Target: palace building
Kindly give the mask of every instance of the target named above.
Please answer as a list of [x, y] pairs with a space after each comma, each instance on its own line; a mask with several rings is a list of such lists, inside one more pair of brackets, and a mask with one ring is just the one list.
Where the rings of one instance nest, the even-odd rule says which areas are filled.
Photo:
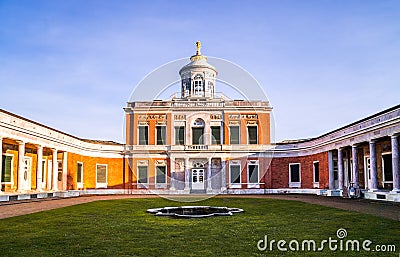
[[272, 108], [268, 101], [252, 100], [233, 100], [223, 95], [216, 95], [218, 68], [208, 64], [206, 56], [201, 55], [199, 42], [197, 52], [190, 58], [190, 62], [179, 70], [181, 89], [179, 95], [166, 100], [130, 101], [124, 108], [126, 119], [125, 125], [126, 141], [123, 145], [114, 142], [81, 139], [0, 109], [0, 141], [2, 148], [0, 171], [1, 183], [0, 201], [58, 196], [63, 197], [91, 194], [248, 194], [303, 193], [332, 196], [345, 195], [350, 182], [360, 189], [364, 198], [391, 201], [400, 201], [400, 172], [399, 157], [400, 105], [391, 108], [315, 138], [304, 140], [294, 140], [276, 143], [271, 140], [271, 122]]

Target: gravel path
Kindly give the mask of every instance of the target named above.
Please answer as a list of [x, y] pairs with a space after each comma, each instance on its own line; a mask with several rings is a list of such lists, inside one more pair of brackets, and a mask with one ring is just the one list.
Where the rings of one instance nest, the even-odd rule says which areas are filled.
[[[329, 197], [310, 195], [227, 195], [217, 197], [219, 197], [266, 198], [298, 201], [326, 206], [346, 210], [354, 211], [400, 221], [400, 203], [395, 203], [374, 201], [362, 199], [345, 199], [337, 197]], [[153, 195], [98, 195], [96, 196], [88, 196], [72, 198], [66, 198], [47, 200], [23, 202], [17, 202], [13, 204], [0, 204], [0, 219], [54, 209], [79, 204], [102, 200], [107, 200], [133, 198], [153, 198], [159, 196]]]

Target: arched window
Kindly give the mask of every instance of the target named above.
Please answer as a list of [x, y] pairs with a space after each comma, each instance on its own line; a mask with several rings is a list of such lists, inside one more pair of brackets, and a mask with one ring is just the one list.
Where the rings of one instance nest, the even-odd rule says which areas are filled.
[[204, 143], [204, 133], [205, 121], [201, 119], [199, 118], [195, 120], [192, 125], [192, 144], [195, 145], [203, 145]]
[[201, 74], [197, 74], [193, 79], [193, 95], [196, 96], [200, 96], [198, 97], [204, 96], [204, 89], [203, 76]]

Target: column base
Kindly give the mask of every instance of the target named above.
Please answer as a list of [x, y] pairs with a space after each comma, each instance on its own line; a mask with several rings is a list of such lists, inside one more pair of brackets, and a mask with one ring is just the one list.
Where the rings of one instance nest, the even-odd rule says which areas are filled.
[[400, 193], [400, 189], [392, 189], [394, 190], [390, 191], [390, 194], [399, 194]]
[[378, 189], [368, 189], [368, 192], [373, 192], [380, 191]]

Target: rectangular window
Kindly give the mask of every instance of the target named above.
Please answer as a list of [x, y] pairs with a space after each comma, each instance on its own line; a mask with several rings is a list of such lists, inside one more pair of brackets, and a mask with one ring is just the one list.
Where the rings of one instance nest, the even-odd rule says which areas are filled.
[[248, 134], [248, 144], [258, 144], [258, 127], [256, 126], [247, 126]]
[[192, 128], [192, 144], [195, 145], [200, 145], [204, 144], [204, 138], [203, 133], [204, 135], [204, 129], [202, 128]]
[[211, 135], [212, 133], [211, 137], [212, 141], [211, 139], [213, 145], [220, 145], [221, 143], [221, 127], [219, 126], [212, 126], [211, 129]]
[[248, 171], [249, 179], [249, 183], [259, 183], [259, 175], [258, 168], [259, 168], [258, 164], [248, 164]]
[[148, 166], [138, 166], [138, 183], [143, 184], [147, 184], [148, 182]]
[[148, 126], [139, 126], [139, 145], [148, 145]]
[[185, 127], [181, 126], [177, 127], [175, 127], [175, 144], [178, 145], [184, 145], [185, 139]]
[[57, 172], [58, 176], [58, 181], [62, 181], [63, 164], [63, 163], [62, 161], [58, 161], [58, 174]]
[[241, 182], [241, 169], [240, 165], [230, 165], [230, 180], [231, 184], [240, 184]]
[[107, 165], [103, 164], [97, 164], [96, 167], [96, 188], [107, 188]]
[[334, 180], [338, 180], [338, 162], [337, 160], [333, 160], [333, 168]]
[[300, 164], [289, 164], [289, 187], [301, 187], [301, 179], [300, 168]]
[[3, 155], [2, 158], [2, 175], [1, 182], [7, 183], [11, 183], [12, 181], [11, 177], [12, 175], [12, 168], [13, 156], [5, 155]]
[[83, 181], [83, 164], [78, 162], [77, 165], [77, 183], [82, 183]]
[[166, 143], [166, 126], [156, 126], [157, 145], [165, 145]]
[[392, 154], [384, 154], [383, 156], [382, 154], [383, 166], [383, 181], [388, 182], [392, 182], [393, 180], [392, 163]]
[[166, 182], [166, 166], [156, 166], [156, 183], [159, 184], [163, 183], [164, 185]]
[[319, 162], [314, 162], [313, 165], [314, 181], [314, 183], [318, 183], [319, 181]]
[[229, 127], [230, 133], [230, 144], [240, 144], [240, 139], [239, 126], [231, 126]]

